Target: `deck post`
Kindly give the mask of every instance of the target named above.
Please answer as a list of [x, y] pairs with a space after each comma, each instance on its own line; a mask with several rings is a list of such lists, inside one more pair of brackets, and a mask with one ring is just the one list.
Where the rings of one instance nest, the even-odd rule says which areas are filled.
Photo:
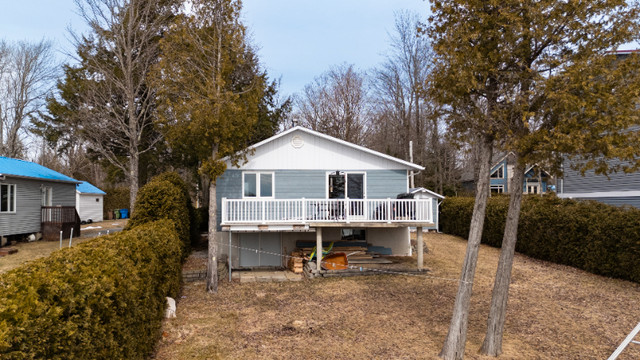
[[423, 256], [424, 250], [423, 252], [424, 247], [423, 240], [423, 227], [421, 226], [416, 227], [417, 233], [417, 265], [418, 271], [422, 271], [423, 269]]
[[228, 242], [228, 269], [229, 283], [233, 282], [232, 281], [232, 233], [233, 232], [229, 231]]
[[301, 199], [302, 203], [302, 223], [305, 224], [306, 224], [307, 220], [307, 206], [305, 198], [304, 197]]
[[317, 269], [319, 272], [321, 269], [321, 260], [323, 255], [322, 238], [322, 228], [318, 227], [316, 229], [316, 243], [317, 243], [316, 247], [316, 251]]

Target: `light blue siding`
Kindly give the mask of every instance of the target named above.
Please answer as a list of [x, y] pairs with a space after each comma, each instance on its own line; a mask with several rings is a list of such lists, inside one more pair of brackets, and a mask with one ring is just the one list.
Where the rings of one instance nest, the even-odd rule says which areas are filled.
[[406, 193], [408, 190], [408, 185], [407, 178], [408, 174], [406, 170], [376, 170], [374, 171], [368, 171], [366, 180], [367, 186], [367, 198], [372, 199], [397, 198], [395, 197], [401, 193]]
[[[336, 170], [328, 169], [326, 170], [261, 170], [266, 172], [274, 172], [275, 199], [281, 199], [327, 199], [327, 173]], [[396, 198], [398, 194], [407, 192], [407, 170], [370, 170], [366, 172], [366, 197], [372, 199]], [[236, 199], [242, 198], [242, 176], [243, 170], [235, 169], [229, 169], [216, 181], [216, 197], [218, 207], [217, 224], [221, 223], [221, 198]], [[340, 171], [348, 171], [361, 172], [358, 170], [350, 170], [340, 169]], [[260, 170], [250, 170], [255, 172]]]
[[242, 170], [232, 170], [227, 170], [216, 180], [216, 194], [217, 208], [216, 223], [218, 226], [218, 230], [220, 230], [221, 216], [221, 208], [222, 198], [226, 198], [235, 199], [242, 198]]
[[497, 164], [491, 168], [490, 173], [490, 174], [497, 170], [500, 166], [504, 166], [503, 178], [490, 178], [490, 185], [501, 185], [503, 186], [503, 190], [504, 194], [509, 192], [508, 185], [508, 180], [509, 176], [507, 172], [508, 170], [506, 157], [505, 159]]
[[[323, 199], [327, 197], [326, 189], [327, 183], [327, 173], [336, 170], [278, 170], [274, 171], [275, 199], [297, 199], [301, 198], [314, 199]], [[366, 190], [367, 198], [395, 198], [397, 194], [407, 192], [407, 170], [371, 170], [366, 172]], [[242, 198], [242, 170], [231, 169], [226, 171], [217, 181], [217, 198]], [[270, 172], [274, 170], [265, 170]]]
[[313, 199], [323, 199], [327, 197], [326, 191], [327, 173], [328, 170], [280, 170], [275, 172], [275, 197], [279, 199], [298, 199], [302, 198]]

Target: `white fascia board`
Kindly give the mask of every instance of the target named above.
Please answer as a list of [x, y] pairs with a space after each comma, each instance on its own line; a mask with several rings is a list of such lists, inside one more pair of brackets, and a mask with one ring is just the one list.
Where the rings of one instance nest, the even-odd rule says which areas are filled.
[[[381, 153], [340, 139], [335, 138], [331, 136], [299, 126], [297, 126], [275, 135], [269, 138], [248, 147], [247, 150], [257, 149], [265, 144], [287, 135], [298, 130], [309, 134], [315, 136], [355, 149], [401, 164], [410, 168], [411, 169], [420, 171], [425, 169], [424, 167], [416, 164]], [[220, 160], [228, 161], [229, 157], [226, 157]]]
[[564, 198], [592, 198], [615, 197], [640, 197], [640, 191], [607, 191], [603, 192], [595, 192], [573, 193], [559, 193], [557, 197]]
[[425, 192], [430, 194], [437, 198], [442, 199], [443, 199], [446, 197], [444, 196], [425, 188], [421, 187], [420, 188], [416, 188], [412, 191], [409, 191], [412, 193]]

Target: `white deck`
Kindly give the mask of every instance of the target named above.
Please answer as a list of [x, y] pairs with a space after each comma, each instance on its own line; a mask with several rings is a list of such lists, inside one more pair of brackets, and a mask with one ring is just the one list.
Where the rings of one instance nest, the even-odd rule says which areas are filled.
[[433, 223], [433, 212], [431, 199], [229, 199], [223, 198], [221, 226], [240, 225], [296, 225], [319, 226], [337, 226], [355, 223], [370, 226], [382, 225], [386, 224], [393, 225], [420, 226]]

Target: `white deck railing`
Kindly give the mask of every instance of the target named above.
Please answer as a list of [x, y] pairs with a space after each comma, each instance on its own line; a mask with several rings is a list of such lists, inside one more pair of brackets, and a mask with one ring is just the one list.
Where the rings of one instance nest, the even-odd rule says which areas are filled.
[[301, 224], [325, 222], [343, 223], [356, 222], [389, 223], [433, 223], [432, 201], [428, 199], [230, 199], [222, 198], [222, 216], [221, 225], [238, 224]]

